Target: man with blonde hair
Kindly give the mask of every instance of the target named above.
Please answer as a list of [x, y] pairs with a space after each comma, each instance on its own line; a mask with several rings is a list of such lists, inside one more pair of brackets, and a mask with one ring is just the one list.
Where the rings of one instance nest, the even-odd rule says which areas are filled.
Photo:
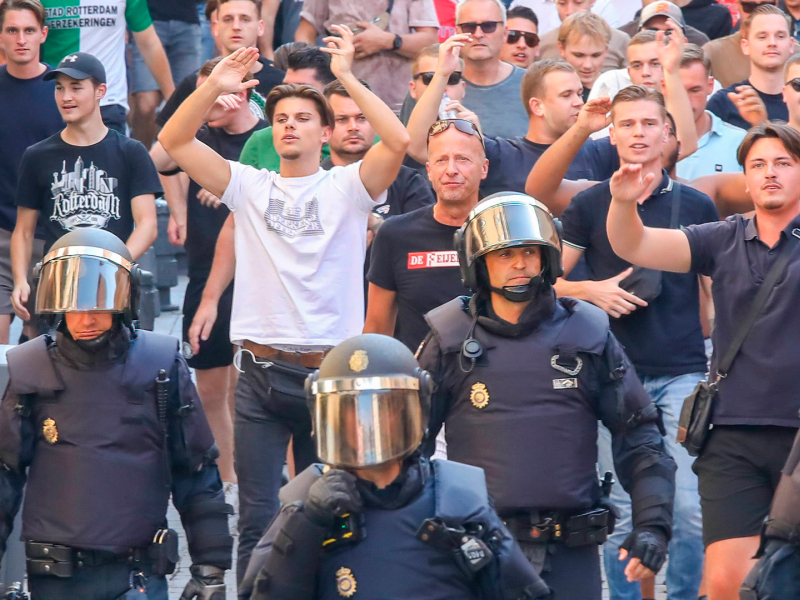
[[558, 33], [558, 48], [562, 58], [572, 65], [578, 73], [583, 85], [582, 98], [586, 100], [595, 82], [601, 73], [611, 37], [611, 29], [605, 21], [599, 16], [587, 11], [583, 11], [570, 16], [562, 24]]

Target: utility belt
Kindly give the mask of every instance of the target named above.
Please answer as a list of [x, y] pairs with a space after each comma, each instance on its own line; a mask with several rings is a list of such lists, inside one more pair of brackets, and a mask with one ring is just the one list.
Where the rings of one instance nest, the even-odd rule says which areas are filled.
[[566, 515], [556, 512], [545, 512], [533, 511], [527, 514], [517, 514], [503, 519], [508, 529], [517, 541], [531, 543], [561, 543], [569, 547], [574, 547], [592, 544], [602, 544], [607, 540], [609, 523], [611, 516], [609, 510], [604, 508], [597, 508], [578, 514]]
[[50, 576], [60, 578], [70, 578], [76, 570], [113, 564], [128, 564], [133, 569], [148, 569], [152, 574], [162, 576], [173, 573], [178, 561], [178, 537], [176, 531], [169, 529], [162, 529], [157, 532], [151, 545], [144, 548], [134, 548], [122, 553], [97, 550], [83, 550], [61, 545], [36, 542], [26, 542], [26, 568], [29, 576]]

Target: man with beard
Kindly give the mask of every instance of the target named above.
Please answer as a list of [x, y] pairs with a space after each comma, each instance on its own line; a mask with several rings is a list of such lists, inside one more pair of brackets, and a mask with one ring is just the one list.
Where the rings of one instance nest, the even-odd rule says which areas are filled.
[[[700, 454], [695, 463], [702, 506], [708, 594], [709, 600], [735, 600], [758, 550], [762, 528], [797, 430], [800, 403], [794, 390], [799, 356], [786, 345], [793, 342], [785, 333], [796, 330], [800, 244], [796, 238], [800, 236], [800, 133], [787, 125], [770, 123], [753, 128], [740, 146], [738, 155], [755, 208], [755, 218], [736, 216], [721, 222], [697, 225], [674, 231], [644, 226], [636, 206], [654, 190], [656, 179], [639, 164], [625, 165], [610, 183], [611, 200], [606, 226], [611, 247], [622, 259], [647, 268], [683, 274], [700, 274], [712, 277], [716, 318], [713, 336], [715, 354], [712, 358], [709, 381], [716, 389], [710, 423], [696, 428], [704, 439], [696, 439]], [[741, 322], [750, 322], [745, 336]], [[732, 349], [737, 353], [722, 360]], [[768, 294], [759, 298], [760, 289]]]

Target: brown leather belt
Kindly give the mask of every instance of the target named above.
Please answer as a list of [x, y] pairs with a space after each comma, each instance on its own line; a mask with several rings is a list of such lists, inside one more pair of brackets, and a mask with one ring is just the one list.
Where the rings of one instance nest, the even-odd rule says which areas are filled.
[[290, 352], [279, 350], [268, 345], [263, 345], [247, 340], [243, 341], [243, 348], [253, 353], [256, 357], [264, 359], [273, 359], [298, 365], [310, 369], [318, 369], [322, 361], [329, 351], [311, 352]]

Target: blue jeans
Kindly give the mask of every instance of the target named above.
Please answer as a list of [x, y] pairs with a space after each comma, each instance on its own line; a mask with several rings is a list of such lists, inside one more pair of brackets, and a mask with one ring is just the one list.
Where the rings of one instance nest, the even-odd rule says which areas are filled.
[[[675, 377], [640, 377], [645, 389], [661, 411], [667, 434], [665, 439], [667, 447], [677, 464], [673, 535], [669, 548], [669, 560], [666, 577], [669, 600], [697, 600], [702, 577], [704, 550], [702, 539], [702, 522], [697, 479], [691, 468], [694, 460], [681, 445], [675, 441], [679, 416], [683, 401], [691, 392], [704, 375], [699, 372]], [[629, 583], [624, 574], [626, 563], [618, 560], [619, 547], [632, 529], [630, 496], [618, 484], [613, 487], [611, 498], [622, 514], [616, 525], [616, 529], [604, 546], [604, 562], [611, 600], [641, 600], [639, 582]], [[609, 432], [605, 427], [600, 427], [598, 462], [601, 474], [607, 471], [614, 471]]]
[[210, 27], [210, 23], [205, 16], [205, 3], [199, 3], [197, 6], [201, 29], [200, 40], [201, 38], [201, 52], [200, 56], [201, 60], [201, 65], [212, 58], [217, 54], [214, 39], [211, 33]]
[[[154, 28], [163, 46], [169, 62], [173, 81], [177, 85], [186, 77], [193, 73], [202, 66], [201, 57], [201, 25], [172, 20], [173, 21], [154, 21]], [[149, 70], [139, 49], [135, 42], [131, 42], [131, 63], [129, 72], [130, 90], [132, 94], [149, 91], [158, 91], [159, 87]]]

